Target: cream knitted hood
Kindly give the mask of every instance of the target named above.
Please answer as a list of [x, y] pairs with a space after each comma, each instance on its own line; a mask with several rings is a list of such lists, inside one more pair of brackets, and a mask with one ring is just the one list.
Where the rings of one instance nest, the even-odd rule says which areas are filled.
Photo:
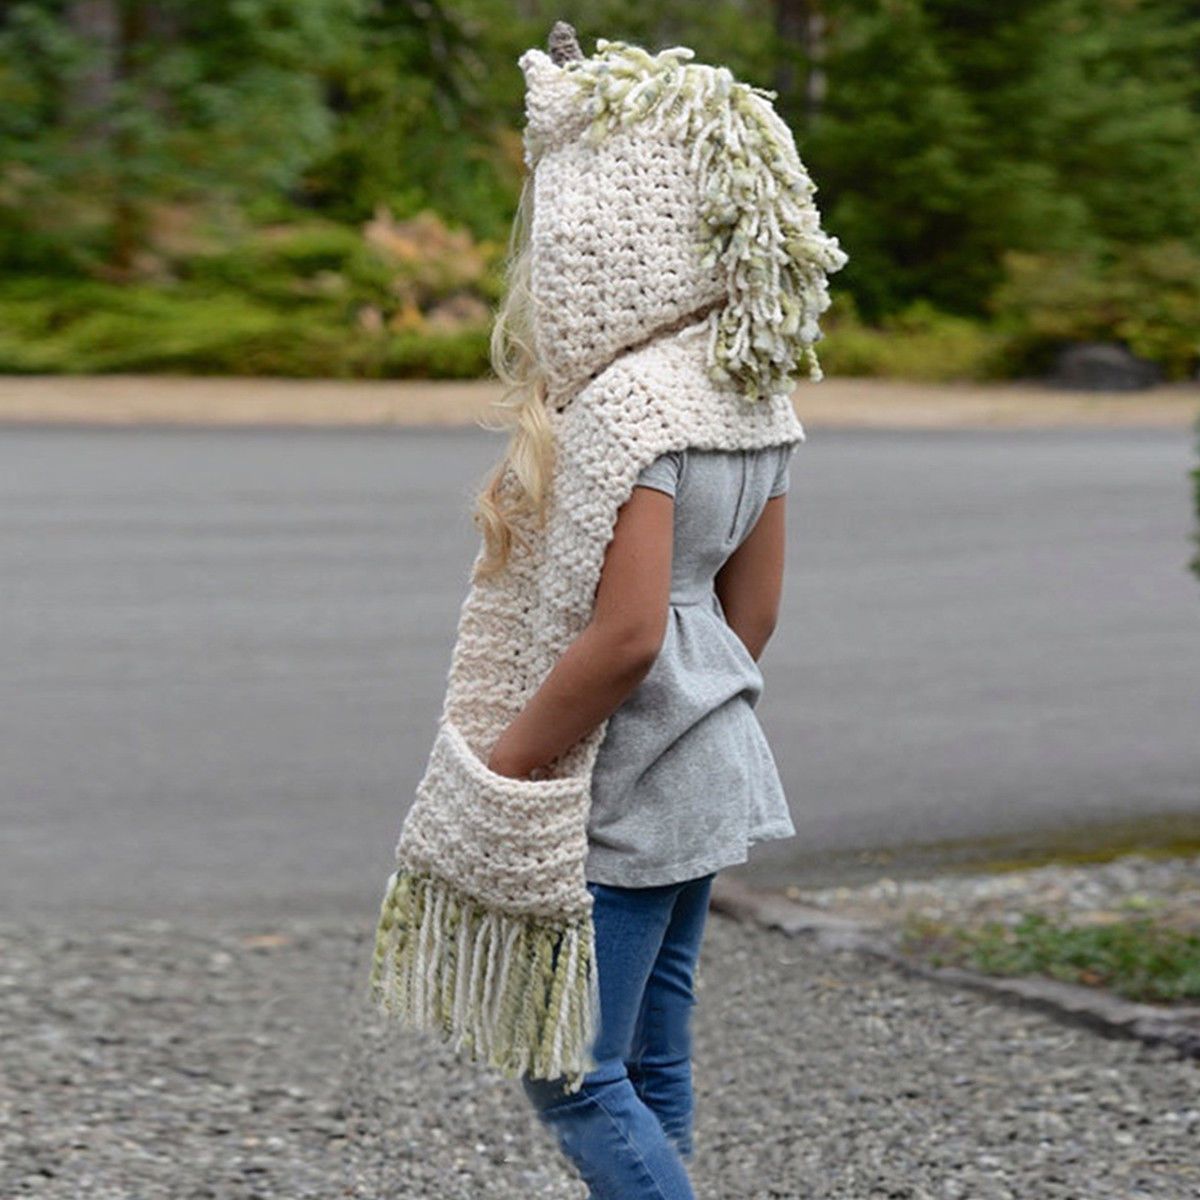
[[[603, 41], [590, 61], [555, 27], [562, 67], [536, 49], [520, 58], [528, 83], [526, 145], [536, 184], [534, 228], [538, 345], [551, 370], [555, 464], [546, 519], [518, 521], [518, 543], [529, 546], [496, 575], [473, 578], [460, 612], [443, 705], [425, 771], [404, 821], [380, 910], [371, 979], [375, 999], [408, 1026], [438, 1035], [466, 1057], [511, 1075], [566, 1079], [573, 1089], [594, 1065], [591, 1049], [599, 1017], [592, 906], [584, 874], [592, 767], [607, 721], [549, 764], [546, 779], [510, 779], [487, 768], [489, 749], [590, 619], [606, 547], [640, 470], [661, 453], [679, 448], [750, 449], [804, 440], [790, 397], [791, 373], [817, 339], [816, 317], [828, 302], [824, 274], [846, 258], [820, 230], [806, 175], [762, 94], [737, 83], [721, 68], [685, 66], [690, 50], [647, 52]], [[500, 485], [515, 484], [511, 466]], [[586, 131], [605, 131], [594, 145]]]
[[569, 26], [559, 23], [551, 37], [552, 54], [530, 48], [519, 60], [526, 82], [525, 164], [534, 172], [531, 287], [536, 303], [535, 338], [553, 397], [571, 392], [619, 354], [687, 317], [717, 307], [708, 363], [715, 382], [737, 381], [752, 399], [789, 386], [799, 361], [807, 360], [811, 378], [821, 377], [812, 346], [820, 337], [817, 318], [829, 305], [826, 276], [847, 261], [835, 238], [822, 233], [813, 199], [815, 191], [788, 128], [769, 103], [774, 93], [736, 81], [726, 68], [692, 63], [693, 51], [680, 46], [652, 55], [639, 47], [599, 39], [595, 56], [584, 58]]

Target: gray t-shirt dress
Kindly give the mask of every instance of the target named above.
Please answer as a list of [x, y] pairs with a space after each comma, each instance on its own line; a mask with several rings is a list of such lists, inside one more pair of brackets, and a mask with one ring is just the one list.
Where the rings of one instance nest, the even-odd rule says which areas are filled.
[[754, 450], [682, 450], [663, 454], [643, 470], [635, 482], [675, 496], [673, 557], [669, 617], [662, 647], [649, 673], [611, 716], [593, 769], [586, 880], [616, 886], [645, 887], [685, 881], [746, 860], [750, 844], [795, 835], [776, 765], [754, 709], [764, 684], [759, 666], [726, 621], [713, 585], [715, 574], [755, 525], [768, 499], [786, 492], [793, 444]]

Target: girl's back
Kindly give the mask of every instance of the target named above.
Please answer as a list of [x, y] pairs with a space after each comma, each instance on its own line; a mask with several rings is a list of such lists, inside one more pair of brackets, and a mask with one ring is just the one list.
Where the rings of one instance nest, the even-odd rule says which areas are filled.
[[847, 256], [821, 228], [811, 180], [770, 94], [675, 46], [655, 54], [622, 42], [598, 41], [596, 55], [585, 57], [571, 28], [559, 22], [543, 50], [526, 50], [525, 179], [510, 242], [505, 292], [490, 342], [495, 373], [507, 386], [497, 413], [513, 435], [479, 495], [475, 513], [484, 540], [462, 608], [434, 747], [404, 825], [379, 922], [373, 976], [376, 993], [414, 1024], [523, 1079], [528, 1095], [597, 1196], [693, 1196], [682, 1158], [691, 1154], [690, 1018], [694, 970], [716, 869], [745, 859], [751, 842], [794, 834], [773, 760], [754, 710], [763, 683], [757, 662], [774, 629], [782, 586], [787, 454], [805, 436], [790, 399], [797, 374], [818, 380], [818, 319], [830, 303], [825, 279]]
[[587, 880], [632, 888], [674, 883], [744, 861], [751, 843], [795, 834], [775, 764], [754, 710], [764, 682], [756, 661], [726, 620], [717, 592], [717, 574], [758, 523], [768, 500], [786, 492], [792, 444], [740, 451], [686, 449], [661, 455], [642, 471], [636, 484], [668, 493], [675, 499], [669, 619], [662, 647], [649, 673], [610, 718], [593, 770]]

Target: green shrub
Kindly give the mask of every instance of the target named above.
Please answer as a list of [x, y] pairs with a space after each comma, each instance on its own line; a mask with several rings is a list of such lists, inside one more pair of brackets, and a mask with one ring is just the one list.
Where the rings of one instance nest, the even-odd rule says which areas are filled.
[[445, 378], [464, 379], [484, 377], [490, 369], [488, 357], [489, 327], [442, 333], [402, 334], [389, 337], [383, 367], [383, 375], [394, 378]]
[[369, 331], [355, 324], [355, 312], [340, 301], [316, 301], [286, 309], [235, 289], [179, 285], [165, 288], [118, 286], [85, 281], [17, 280], [0, 286], [0, 373], [172, 373], [320, 377], [475, 377], [487, 372], [488, 327], [475, 325], [453, 330]]
[[54, 295], [43, 296], [40, 301], [16, 301], [6, 293], [0, 300], [0, 371], [70, 373], [152, 372], [262, 374], [305, 374], [325, 356], [314, 352], [313, 339], [328, 341], [328, 334], [317, 322], [301, 328], [291, 317], [235, 292], [196, 295], [176, 294], [152, 289], [65, 285]]
[[257, 230], [226, 250], [213, 254], [195, 255], [181, 261], [175, 268], [182, 280], [232, 289], [281, 305], [303, 304], [315, 294], [349, 293], [364, 302], [386, 297], [391, 276], [388, 266], [369, 250], [358, 230], [328, 222], [274, 226]]
[[981, 322], [941, 312], [926, 302], [915, 302], [874, 328], [862, 324], [848, 296], [842, 295], [835, 300], [826, 323], [827, 333], [817, 347], [823, 370], [830, 375], [885, 377], [927, 382], [966, 379], [990, 379], [1002, 375], [1005, 360], [1003, 338]]
[[465, 295], [474, 297], [482, 307], [499, 299], [501, 283], [501, 248], [495, 243], [475, 241], [467, 231], [450, 229], [436, 214], [426, 211], [406, 221], [396, 221], [382, 208], [360, 228], [312, 219], [257, 228], [221, 252], [188, 256], [174, 265], [175, 274], [188, 282], [234, 289], [281, 307], [301, 307], [313, 300], [341, 300], [348, 315], [368, 305], [399, 333], [421, 324], [421, 316], [448, 298]]
[[1005, 258], [1005, 279], [992, 296], [992, 308], [1022, 372], [1039, 374], [1048, 367], [1055, 351], [1071, 341], [1108, 340], [1121, 342], [1137, 355], [1161, 365], [1168, 379], [1187, 379], [1200, 363], [1200, 254], [1180, 240], [1119, 248], [1106, 256], [1084, 253], [1051, 255], [1010, 252]]

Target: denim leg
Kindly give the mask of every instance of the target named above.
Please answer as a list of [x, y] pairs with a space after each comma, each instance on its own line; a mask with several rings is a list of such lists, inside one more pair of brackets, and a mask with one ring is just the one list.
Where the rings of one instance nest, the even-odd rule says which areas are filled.
[[559, 1148], [575, 1165], [589, 1189], [589, 1200], [695, 1200], [684, 1164], [653, 1113], [640, 1100], [629, 1081], [622, 1062], [609, 1060], [585, 1077], [582, 1087], [576, 1093], [565, 1093], [554, 1081], [522, 1079], [522, 1085], [544, 1124], [555, 1134]]
[[692, 1031], [691, 1018], [695, 1002], [694, 985], [696, 965], [705, 927], [713, 873], [680, 886], [663, 941], [648, 978], [627, 1067], [637, 1094], [656, 1115], [665, 1132], [686, 1161], [693, 1155]]
[[593, 913], [600, 994], [600, 1027], [593, 1049], [598, 1066], [585, 1076], [577, 1092], [567, 1092], [564, 1081], [521, 1079], [522, 1087], [543, 1123], [553, 1132], [561, 1150], [574, 1163], [588, 1186], [591, 1200], [694, 1200], [684, 1165], [653, 1112], [638, 1097], [625, 1070], [643, 994], [673, 913], [676, 884], [658, 888], [620, 888], [588, 883], [594, 899]]

